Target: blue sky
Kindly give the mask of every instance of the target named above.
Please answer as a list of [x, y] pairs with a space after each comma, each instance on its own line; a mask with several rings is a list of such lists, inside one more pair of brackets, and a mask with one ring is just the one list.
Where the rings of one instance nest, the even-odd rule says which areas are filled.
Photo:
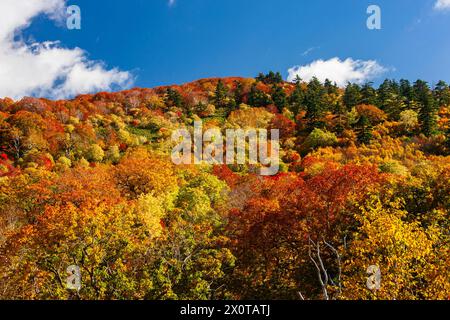
[[[67, 2], [81, 7], [82, 30], [68, 30], [64, 24], [55, 22], [42, 14], [30, 18], [31, 26], [21, 29], [21, 36], [28, 42], [61, 41], [59, 46], [70, 49], [77, 47], [82, 48], [86, 59], [103, 62], [105, 71], [114, 68], [129, 72], [133, 78], [133, 86], [147, 87], [186, 82], [206, 77], [225, 76], [254, 76], [258, 73], [272, 70], [281, 72], [287, 78], [289, 69], [295, 66], [304, 66], [321, 59], [326, 61], [333, 58], [367, 61], [372, 60], [384, 68], [384, 73], [375, 75], [375, 83], [386, 77], [393, 78], [424, 79], [432, 83], [440, 79], [450, 81], [450, 10], [436, 10], [435, 5], [438, 0], [342, 0], [338, 1], [324, 0], [309, 1], [305, 0], [178, 0], [171, 6], [167, 0], [72, 0]], [[370, 4], [379, 5], [382, 11], [382, 30], [369, 30], [366, 26], [367, 15], [366, 10]]]

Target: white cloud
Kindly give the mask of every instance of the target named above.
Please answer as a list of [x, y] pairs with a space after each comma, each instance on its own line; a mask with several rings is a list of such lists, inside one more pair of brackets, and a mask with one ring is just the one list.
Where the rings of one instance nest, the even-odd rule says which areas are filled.
[[434, 7], [437, 10], [449, 10], [450, 8], [450, 0], [437, 0]]
[[79, 48], [70, 49], [62, 47], [59, 42], [47, 42], [30, 44], [21, 39], [21, 32], [27, 28], [35, 17], [42, 14], [53, 20], [62, 18], [65, 13], [65, 0], [0, 0], [0, 9], [2, 16], [0, 23], [0, 97], [8, 96], [17, 99], [27, 95], [44, 96], [54, 98], [60, 98], [71, 97], [78, 94], [127, 87], [132, 84], [132, 77], [130, 73], [113, 69], [107, 70], [102, 62], [90, 61], [87, 57], [85, 51]]
[[306, 56], [308, 55], [315, 50], [321, 48], [319, 47], [311, 47], [309, 48], [302, 53], [302, 56]]
[[371, 60], [366, 61], [349, 58], [343, 61], [336, 57], [329, 60], [317, 60], [308, 65], [302, 66], [294, 66], [288, 70], [288, 81], [294, 81], [297, 75], [304, 80], [308, 81], [315, 77], [322, 81], [329, 79], [341, 87], [345, 86], [347, 82], [362, 83], [379, 76], [389, 70], [382, 66], [377, 61]]

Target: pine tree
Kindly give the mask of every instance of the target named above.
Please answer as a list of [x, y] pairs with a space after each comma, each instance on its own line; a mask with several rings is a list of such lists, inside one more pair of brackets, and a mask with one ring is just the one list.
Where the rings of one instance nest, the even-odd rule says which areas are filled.
[[378, 101], [377, 106], [384, 111], [385, 109], [386, 101], [390, 99], [391, 99], [394, 94], [394, 92], [393, 88], [389, 79], [387, 79], [379, 86], [377, 94], [378, 96]]
[[228, 89], [227, 88], [222, 81], [223, 80], [219, 80], [217, 85], [216, 87], [214, 101], [216, 108], [226, 108], [227, 106]]
[[386, 79], [380, 86], [378, 90], [378, 101], [377, 106], [382, 110], [388, 115], [390, 119], [394, 120], [398, 120], [401, 112], [405, 110], [405, 104], [404, 99], [401, 94], [401, 86], [395, 81]]
[[272, 80], [274, 83], [278, 83], [278, 84], [283, 82], [283, 78], [280, 72], [277, 72], [273, 75]]
[[264, 73], [260, 72], [258, 75], [258, 76], [255, 77], [256, 81], [264, 82], [265, 78], [266, 77]]
[[447, 150], [447, 153], [450, 154], [450, 126], [449, 126], [446, 131], [446, 140], [445, 142]]
[[429, 94], [423, 104], [419, 114], [419, 119], [421, 123], [421, 128], [422, 132], [427, 136], [431, 136], [431, 135], [435, 134], [436, 130], [437, 124], [436, 118], [437, 114], [436, 102], [431, 94]]
[[323, 127], [322, 118], [324, 111], [324, 98], [325, 92], [324, 88], [318, 79], [315, 77], [308, 83], [307, 90], [305, 96], [304, 103], [306, 107], [307, 111], [306, 117], [309, 121], [309, 125], [310, 129], [317, 127]]
[[183, 99], [180, 93], [176, 90], [172, 88], [168, 88], [166, 91], [165, 101], [167, 105], [172, 106], [174, 106], [178, 108], [182, 108], [184, 104], [183, 101]]
[[413, 89], [409, 80], [403, 79], [401, 79], [400, 82], [400, 88], [399, 86], [400, 93], [402, 96], [408, 100], [412, 100], [413, 98]]
[[296, 84], [298, 84], [302, 82], [302, 80], [298, 74], [297, 74], [293, 82]]
[[395, 80], [391, 80], [391, 87], [394, 93], [398, 95], [400, 95], [400, 87], [399, 83]]
[[264, 73], [259, 73], [259, 74], [256, 78], [256, 80], [262, 82], [266, 84], [279, 84], [283, 82], [283, 79], [281, 73], [279, 72], [273, 73], [275, 72], [271, 71], [266, 75], [262, 74]]
[[286, 94], [281, 86], [277, 85], [274, 85], [272, 89], [272, 99], [279, 112], [282, 112], [285, 107], [286, 107], [287, 103], [287, 98]]
[[337, 101], [333, 109], [333, 113], [335, 114], [338, 121], [338, 122], [334, 129], [339, 134], [343, 132], [345, 128], [346, 124], [345, 122], [346, 114], [347, 111], [345, 107], [341, 101]]
[[293, 92], [289, 98], [289, 104], [291, 112], [293, 112], [295, 116], [296, 115], [302, 110], [304, 109], [304, 99], [305, 95], [301, 86], [301, 85], [300, 81], [298, 81], [295, 86], [295, 88]]
[[248, 104], [255, 107], [261, 107], [266, 106], [272, 103], [272, 101], [270, 97], [265, 93], [257, 88], [257, 84], [255, 82], [252, 86], [248, 96]]
[[450, 105], [450, 90], [449, 86], [442, 80], [437, 83], [433, 93], [437, 104], [438, 104], [438, 107]]
[[372, 132], [372, 126], [369, 119], [368, 120], [367, 116], [363, 115], [364, 116], [361, 116], [357, 124], [358, 130], [358, 140], [360, 143], [369, 144], [373, 137]]
[[401, 79], [400, 81], [400, 85], [399, 89], [401, 97], [405, 105], [405, 109], [410, 109], [416, 111], [417, 113], [419, 109], [417, 103], [414, 98], [414, 91], [412, 86], [409, 80]]
[[360, 104], [361, 104], [362, 94], [361, 96], [361, 91], [359, 85], [350, 83], [348, 83], [347, 87], [346, 87], [343, 99], [344, 103], [347, 108], [347, 110], [350, 110]]
[[372, 105], [376, 105], [377, 103], [377, 93], [375, 89], [373, 88], [373, 84], [372, 82], [368, 82], [363, 85], [361, 89], [361, 104]]
[[337, 94], [339, 90], [335, 82], [331, 82], [331, 80], [327, 79], [326, 79], [324, 83], [324, 87], [327, 94], [331, 95], [332, 94]]
[[419, 119], [422, 133], [427, 136], [431, 136], [435, 133], [437, 124], [436, 122], [437, 110], [437, 105], [435, 101], [432, 93], [426, 81], [421, 80], [417, 80], [414, 84], [414, 93], [415, 99], [419, 104], [420, 109], [419, 112]]
[[236, 86], [234, 93], [234, 97], [235, 105], [238, 106], [243, 102], [243, 90], [242, 83], [238, 81], [235, 81], [235, 88]]
[[382, 109], [388, 115], [390, 119], [395, 120], [399, 120], [401, 112], [405, 110], [406, 105], [405, 105], [403, 97], [393, 92], [391, 92], [385, 96], [381, 110]]
[[414, 83], [413, 88], [413, 99], [414, 99], [423, 104], [426, 99], [427, 99], [429, 94], [430, 94], [430, 89], [427, 82], [426, 82], [422, 80], [418, 80]]

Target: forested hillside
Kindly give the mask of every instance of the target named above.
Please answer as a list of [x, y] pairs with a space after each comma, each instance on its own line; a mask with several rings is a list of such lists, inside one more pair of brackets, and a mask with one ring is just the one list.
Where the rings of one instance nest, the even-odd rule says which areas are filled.
[[[253, 79], [241, 78], [205, 79], [183, 85], [79, 96], [72, 100], [53, 101], [34, 98], [0, 99], [0, 298], [7, 299], [444, 299], [450, 298], [449, 212], [450, 208], [450, 88], [445, 82], [431, 86], [420, 79], [415, 82], [387, 80], [377, 87], [370, 83], [339, 88], [329, 81], [285, 83], [279, 73], [271, 73]], [[281, 171], [275, 176], [263, 177], [255, 173], [254, 165], [173, 165], [170, 156], [173, 130], [192, 126], [193, 122], [202, 119], [204, 128], [280, 129]], [[66, 288], [67, 268], [71, 265], [80, 266], [83, 287], [77, 292]], [[366, 286], [368, 266], [378, 266], [381, 272], [381, 288], [371, 290]]]

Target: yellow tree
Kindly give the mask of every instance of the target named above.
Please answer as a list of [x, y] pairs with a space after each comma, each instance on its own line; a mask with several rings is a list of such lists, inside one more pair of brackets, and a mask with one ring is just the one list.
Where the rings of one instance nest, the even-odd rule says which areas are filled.
[[[434, 298], [429, 295], [425, 295], [426, 288], [434, 285], [432, 272], [439, 270], [444, 271], [441, 266], [430, 267], [430, 263], [435, 262], [436, 256], [432, 240], [436, 239], [438, 230], [430, 228], [425, 229], [418, 221], [411, 221], [407, 219], [407, 212], [402, 209], [402, 205], [400, 199], [393, 203], [383, 204], [379, 198], [374, 197], [366, 205], [361, 208], [361, 212], [354, 215], [359, 226], [350, 243], [346, 256], [343, 271], [343, 299], [381, 299], [390, 300]], [[378, 285], [367, 286], [368, 279], [379, 269], [381, 273], [381, 280]], [[439, 274], [433, 278], [443, 281], [449, 275]], [[440, 297], [445, 293], [440, 291]]]

